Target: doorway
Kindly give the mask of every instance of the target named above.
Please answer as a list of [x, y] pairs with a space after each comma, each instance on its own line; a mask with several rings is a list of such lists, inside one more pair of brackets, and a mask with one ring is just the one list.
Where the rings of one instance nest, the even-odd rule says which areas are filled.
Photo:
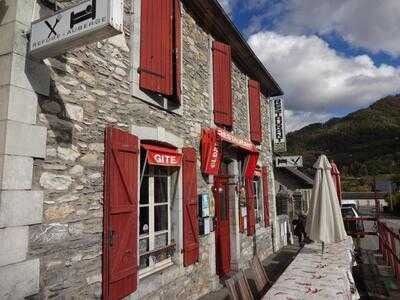
[[216, 176], [214, 180], [215, 213], [216, 219], [216, 226], [215, 230], [216, 234], [216, 264], [217, 274], [222, 277], [229, 273], [231, 269], [230, 235], [229, 198], [229, 177], [227, 174], [227, 164], [222, 162], [220, 175]]

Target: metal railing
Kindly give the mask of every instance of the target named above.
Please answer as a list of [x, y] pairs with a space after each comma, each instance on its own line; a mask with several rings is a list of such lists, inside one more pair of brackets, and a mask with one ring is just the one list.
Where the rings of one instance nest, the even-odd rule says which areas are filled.
[[350, 218], [343, 218], [347, 234], [355, 238], [362, 238], [368, 235], [376, 235], [378, 239], [379, 245], [379, 252], [383, 255], [383, 259], [385, 260], [386, 264], [392, 267], [395, 278], [400, 284], [400, 234], [396, 233], [393, 229], [389, 228], [385, 223], [374, 217], [352, 217]]
[[379, 251], [381, 252], [386, 263], [392, 267], [395, 277], [399, 283], [400, 281], [400, 260], [399, 256], [400, 244], [400, 235], [396, 233], [384, 223], [378, 221], [378, 231], [377, 231], [379, 242]]
[[[344, 223], [347, 234], [353, 237], [358, 237], [368, 235], [376, 235], [377, 233], [377, 219], [374, 217], [346, 217], [344, 218], [343, 219]], [[367, 223], [371, 223], [373, 222], [372, 226], [367, 226], [369, 227], [373, 227], [368, 230], [365, 229], [367, 225], [371, 225]]]

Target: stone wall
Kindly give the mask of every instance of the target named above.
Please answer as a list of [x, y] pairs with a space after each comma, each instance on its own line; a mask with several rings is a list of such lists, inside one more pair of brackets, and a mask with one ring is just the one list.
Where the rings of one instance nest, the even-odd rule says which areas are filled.
[[234, 62], [232, 64], [232, 94], [233, 116], [233, 133], [244, 138], [248, 140], [250, 139], [249, 127], [248, 98], [248, 77], [238, 68]]
[[[189, 14], [183, 12], [183, 59], [182, 82], [183, 110], [182, 115], [165, 111], [131, 96], [130, 80], [129, 75], [132, 71], [128, 40], [121, 36], [76, 49], [56, 58], [45, 60], [46, 66], [42, 72], [50, 76], [50, 91], [38, 97], [38, 125], [47, 128], [46, 158], [33, 160], [33, 171], [32, 190], [43, 191], [43, 218], [32, 223], [41, 223], [29, 227], [28, 261], [40, 263], [40, 291], [33, 298], [39, 299], [72, 297], [90, 299], [101, 297], [101, 269], [103, 202], [103, 180], [104, 130], [106, 126], [114, 126], [128, 132], [131, 125], [151, 127], [160, 127], [182, 138], [185, 145], [195, 147], [199, 154], [201, 129], [212, 125], [212, 108], [210, 98], [210, 75], [209, 35], [200, 28]], [[186, 299], [200, 296], [219, 286], [218, 279], [215, 274], [215, 238], [213, 233], [200, 239], [200, 261], [185, 269], [177, 264], [140, 281], [139, 294], [141, 298]], [[234, 132], [240, 136], [248, 138], [247, 77], [233, 64], [233, 78]], [[262, 103], [264, 140], [261, 153], [262, 163], [267, 163], [268, 158], [267, 151], [270, 147], [267, 137], [268, 124], [266, 107]], [[242, 234], [241, 239], [243, 262], [248, 261], [253, 253], [253, 238]], [[261, 249], [269, 249], [269, 229], [258, 228], [256, 238], [260, 237]], [[198, 192], [210, 192], [210, 185], [200, 173], [200, 163], [198, 159]], [[63, 1], [64, 6], [71, 1]]]

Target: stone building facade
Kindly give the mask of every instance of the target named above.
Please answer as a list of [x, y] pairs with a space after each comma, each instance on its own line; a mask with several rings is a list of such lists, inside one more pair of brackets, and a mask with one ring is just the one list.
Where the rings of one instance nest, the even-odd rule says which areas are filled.
[[[192, 147], [197, 155], [197, 195], [207, 194], [211, 203], [215, 201], [213, 192], [214, 178], [202, 172], [201, 147], [203, 128], [217, 128], [213, 115], [213, 71], [212, 42], [221, 38], [221, 34], [205, 24], [194, 9], [199, 1], [181, 1], [181, 90], [181, 105], [171, 104], [169, 99], [150, 96], [139, 89], [138, 75], [140, 32], [140, 5], [143, 0], [125, 1], [125, 34], [69, 51], [61, 56], [40, 61], [31, 60], [27, 52], [28, 34], [31, 21], [52, 13], [41, 1], [29, 0], [0, 0], [0, 65], [5, 67], [0, 73], [0, 147], [1, 194], [0, 206], [0, 299], [20, 299], [29, 296], [33, 299], [100, 299], [104, 290], [104, 270], [103, 249], [105, 188], [105, 128], [113, 127], [136, 136], [142, 141], [157, 141], [177, 148]], [[256, 147], [259, 153], [258, 165], [268, 168], [269, 198], [267, 227], [261, 198], [256, 197], [257, 217], [254, 234], [248, 235], [248, 223], [240, 230], [239, 192], [233, 188], [238, 185], [240, 165], [235, 146], [226, 150], [232, 152], [228, 168], [230, 176], [229, 203], [230, 271], [236, 271], [245, 267], [255, 253], [263, 259], [273, 252], [273, 229], [276, 222], [268, 98], [282, 92], [267, 72], [251, 73], [252, 67], [246, 69], [244, 55], [255, 56], [249, 49], [243, 54], [243, 45], [233, 46], [239, 41], [235, 35], [232, 39], [232, 96], [233, 124], [230, 134], [244, 141], [250, 141], [250, 119], [248, 82], [251, 78], [266, 82], [277, 90], [268, 92], [262, 87], [260, 105], [262, 133], [262, 142]], [[218, 255], [216, 231], [198, 237], [198, 257], [195, 262], [185, 267], [182, 252], [184, 247], [182, 211], [182, 171], [168, 177], [177, 182], [176, 196], [169, 204], [168, 239], [176, 241], [167, 265], [152, 269], [149, 261], [144, 263], [146, 273], [139, 271], [137, 288], [129, 299], [195, 299], [222, 286], [217, 267]], [[206, 0], [207, 6], [216, 9], [211, 13], [225, 17], [220, 20], [232, 31], [233, 27], [215, 0]], [[57, 1], [64, 7], [75, 1]], [[227, 35], [222, 42], [230, 44], [231, 36]]]

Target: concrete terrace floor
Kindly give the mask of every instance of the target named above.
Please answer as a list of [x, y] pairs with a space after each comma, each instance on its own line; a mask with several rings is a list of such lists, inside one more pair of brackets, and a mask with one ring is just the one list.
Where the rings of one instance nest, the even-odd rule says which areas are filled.
[[[270, 255], [267, 259], [262, 262], [266, 270], [268, 275], [274, 283], [284, 271], [286, 268], [293, 260], [296, 256], [300, 248], [298, 245], [289, 245], [284, 247], [277, 252]], [[228, 291], [225, 287], [215, 292], [211, 293], [199, 298], [199, 300], [221, 300], [230, 299]]]

